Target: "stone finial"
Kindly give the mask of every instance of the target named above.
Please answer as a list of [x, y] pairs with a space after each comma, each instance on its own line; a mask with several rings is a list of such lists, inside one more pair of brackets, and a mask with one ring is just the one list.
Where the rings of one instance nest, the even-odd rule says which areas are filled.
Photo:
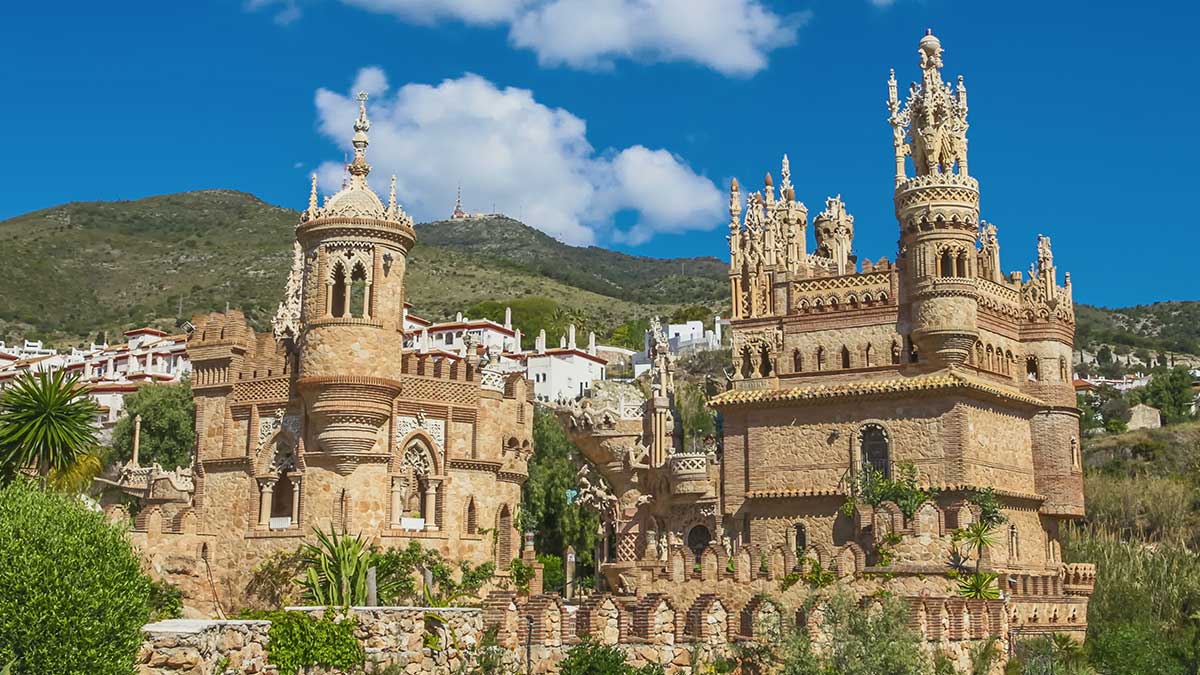
[[369, 142], [367, 132], [370, 128], [370, 122], [367, 116], [365, 105], [369, 95], [363, 90], [356, 95], [360, 105], [359, 115], [354, 124], [355, 133], [352, 139], [352, 144], [354, 148], [354, 158], [347, 167], [347, 171], [353, 176], [366, 177], [372, 168], [366, 163], [365, 152]]

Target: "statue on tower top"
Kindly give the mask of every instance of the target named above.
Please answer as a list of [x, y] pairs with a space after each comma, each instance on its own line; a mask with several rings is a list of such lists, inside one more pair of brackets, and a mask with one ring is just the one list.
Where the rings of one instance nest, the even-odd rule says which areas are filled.
[[944, 81], [941, 74], [943, 50], [939, 39], [929, 30], [919, 43], [920, 66], [923, 72], [921, 83], [911, 83], [907, 100], [901, 108], [894, 71], [889, 78], [888, 91], [889, 122], [893, 128], [896, 159], [896, 182], [905, 180], [904, 157], [912, 155], [916, 176], [955, 174], [968, 177], [967, 154], [967, 108], [966, 89], [962, 78], [958, 77], [956, 89]]

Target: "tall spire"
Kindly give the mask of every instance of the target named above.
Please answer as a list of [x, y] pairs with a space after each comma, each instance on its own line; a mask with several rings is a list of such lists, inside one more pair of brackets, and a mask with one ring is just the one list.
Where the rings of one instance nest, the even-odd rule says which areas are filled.
[[347, 168], [348, 172], [354, 177], [365, 178], [369, 173], [371, 168], [365, 159], [365, 152], [369, 142], [367, 134], [370, 124], [365, 107], [368, 96], [365, 91], [360, 91], [357, 96], [360, 105], [359, 116], [353, 125], [355, 133], [352, 140], [354, 148], [354, 158]]
[[396, 177], [393, 173], [391, 177], [390, 185], [388, 209], [388, 217], [395, 217], [397, 209], [396, 188]]
[[793, 193], [793, 186], [790, 179], [790, 163], [786, 153], [782, 157], [781, 176], [781, 195], [783, 199], [788, 200], [794, 199], [788, 195]]
[[903, 162], [905, 156], [911, 155], [916, 175], [957, 174], [964, 178], [968, 176], [966, 132], [968, 128], [965, 84], [959, 77], [957, 91], [942, 79], [943, 53], [941, 41], [929, 30], [919, 43], [919, 64], [922, 71], [922, 81], [911, 85], [907, 101], [901, 109], [894, 72], [890, 74], [888, 84], [889, 121], [894, 131], [898, 184], [905, 180]]
[[314, 172], [311, 176], [311, 186], [308, 207], [306, 214], [307, 218], [315, 218], [319, 209], [317, 186], [317, 174]]

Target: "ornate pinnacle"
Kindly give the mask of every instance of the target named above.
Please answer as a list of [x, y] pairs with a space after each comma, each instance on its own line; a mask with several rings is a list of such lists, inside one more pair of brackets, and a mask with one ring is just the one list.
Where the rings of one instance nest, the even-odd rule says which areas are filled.
[[[790, 200], [794, 199], [794, 193], [792, 184], [790, 178], [790, 164], [786, 152], [783, 156], [781, 168], [781, 193], [785, 194], [784, 198]], [[785, 196], [792, 193], [792, 197]]]
[[317, 180], [317, 174], [314, 172], [311, 177], [311, 187], [308, 206], [308, 214], [310, 218], [315, 216], [319, 208], [318, 203]]
[[396, 189], [396, 176], [393, 174], [391, 178], [388, 208], [388, 216], [394, 218], [397, 210]]
[[359, 115], [354, 124], [355, 133], [352, 140], [354, 148], [354, 159], [347, 167], [348, 172], [353, 176], [365, 178], [369, 174], [371, 167], [366, 163], [365, 153], [369, 140], [367, 135], [370, 125], [365, 106], [368, 96], [364, 90], [357, 95], [360, 106]]

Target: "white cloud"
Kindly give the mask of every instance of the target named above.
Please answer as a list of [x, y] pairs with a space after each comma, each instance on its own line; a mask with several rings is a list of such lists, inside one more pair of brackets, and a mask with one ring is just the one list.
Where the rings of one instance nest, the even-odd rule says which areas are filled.
[[811, 18], [809, 12], [780, 17], [756, 0], [553, 0], [528, 8], [511, 26], [510, 39], [515, 45], [533, 50], [543, 65], [565, 65], [578, 68], [609, 67], [615, 59], [626, 58], [643, 61], [692, 61], [729, 75], [750, 75], [766, 67], [770, 51], [794, 42], [799, 28]]
[[[364, 68], [354, 82], [375, 87], [376, 95], [367, 103], [371, 124], [368, 160], [374, 167], [372, 179], [377, 188], [386, 188], [388, 175], [396, 174], [400, 202], [418, 220], [445, 219], [452, 208], [456, 187], [461, 182], [466, 210], [504, 212], [571, 244], [591, 244], [604, 237], [640, 244], [659, 233], [713, 228], [721, 221], [722, 198], [715, 185], [668, 151], [637, 146], [598, 153], [587, 139], [585, 121], [562, 108], [552, 108], [538, 102], [529, 90], [510, 87], [501, 89], [480, 76], [469, 74], [434, 85], [410, 83], [389, 94], [385, 74], [377, 68]], [[351, 95], [320, 89], [315, 96], [321, 132], [349, 150], [350, 129], [358, 108]], [[343, 174], [341, 163], [325, 162], [318, 171], [323, 190], [338, 190]], [[617, 230], [613, 222], [616, 213], [633, 212], [637, 223], [625, 232]]]
[[[508, 25], [511, 44], [533, 51], [542, 65], [592, 69], [610, 67], [616, 60], [625, 59], [647, 62], [693, 62], [728, 75], [749, 76], [767, 67], [769, 52], [795, 42], [799, 29], [812, 18], [809, 10], [779, 15], [760, 0], [340, 0], [345, 4], [376, 13], [392, 15], [408, 23], [431, 24], [446, 20], [459, 21], [473, 25]], [[297, 0], [247, 0], [251, 11], [279, 5], [276, 21], [290, 22], [300, 15]]]

